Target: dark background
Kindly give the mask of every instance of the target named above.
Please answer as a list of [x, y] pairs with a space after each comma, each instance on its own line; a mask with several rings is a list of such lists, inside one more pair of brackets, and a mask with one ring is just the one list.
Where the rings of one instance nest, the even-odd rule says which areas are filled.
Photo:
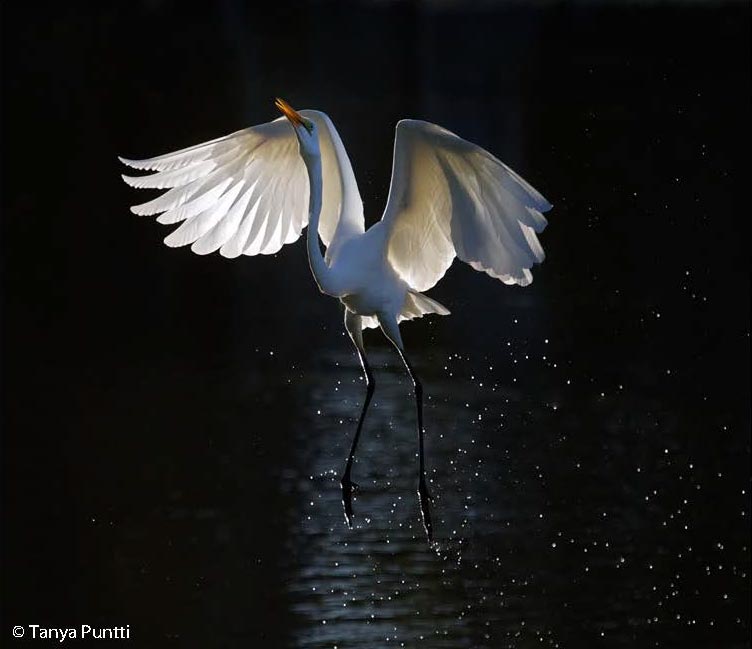
[[[749, 219], [750, 13], [747, 5], [684, 4], [311, 2], [258, 7], [235, 1], [199, 4], [154, 0], [144, 2], [80, 3], [2, 2], [2, 646], [14, 646], [12, 624], [130, 626], [133, 646], [405, 647], [749, 647]], [[432, 120], [489, 149], [528, 179], [555, 205], [542, 240], [548, 256], [529, 289], [509, 288], [458, 264], [433, 292], [454, 314], [403, 326], [405, 342], [427, 388], [428, 456], [439, 542], [429, 549], [416, 516], [411, 392], [395, 356], [376, 333], [366, 337], [377, 367], [377, 395], [353, 477], [361, 486], [355, 531], [343, 527], [337, 480], [363, 395], [356, 358], [342, 333], [340, 308], [317, 294], [300, 241], [271, 257], [227, 259], [164, 248], [165, 227], [127, 211], [148, 196], [122, 184], [116, 154], [139, 158], [169, 151], [276, 117], [271, 99], [279, 94], [294, 105], [328, 111], [349, 150], [370, 223], [379, 218], [388, 188], [394, 123], [403, 116]]]

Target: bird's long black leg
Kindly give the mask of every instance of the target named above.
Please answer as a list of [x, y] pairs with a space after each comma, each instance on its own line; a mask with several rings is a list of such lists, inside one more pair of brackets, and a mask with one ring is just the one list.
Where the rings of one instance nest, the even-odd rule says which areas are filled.
[[428, 491], [425, 474], [424, 443], [423, 410], [423, 390], [422, 385], [418, 377], [403, 350], [400, 350], [400, 354], [414, 385], [414, 391], [416, 403], [419, 450], [419, 477], [418, 492], [424, 527], [430, 544], [433, 538], [430, 508], [431, 497]]
[[346, 522], [348, 526], [352, 527], [353, 512], [352, 507], [352, 495], [357, 486], [351, 479], [351, 471], [357, 446], [368, 408], [370, 404], [375, 388], [374, 378], [366, 357], [362, 336], [362, 318], [345, 309], [345, 326], [357, 350], [366, 380], [366, 395], [341, 481], [342, 499]]
[[429, 542], [433, 541], [433, 534], [430, 507], [431, 497], [428, 491], [425, 473], [424, 444], [423, 409], [423, 388], [421, 382], [404, 352], [404, 347], [396, 320], [379, 318], [382, 330], [387, 337], [395, 346], [413, 382], [416, 405], [419, 452], [419, 471], [418, 492], [423, 523]]

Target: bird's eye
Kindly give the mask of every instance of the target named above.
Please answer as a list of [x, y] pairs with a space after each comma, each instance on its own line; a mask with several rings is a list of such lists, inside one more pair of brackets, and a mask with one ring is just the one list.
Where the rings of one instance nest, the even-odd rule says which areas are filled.
[[307, 119], [303, 119], [303, 126], [305, 127], [309, 134], [313, 134], [314, 126], [313, 122]]

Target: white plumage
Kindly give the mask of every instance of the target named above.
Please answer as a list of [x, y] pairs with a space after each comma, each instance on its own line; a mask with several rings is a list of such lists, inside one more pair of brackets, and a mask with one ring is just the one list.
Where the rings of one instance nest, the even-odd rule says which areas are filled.
[[[357, 349], [366, 374], [368, 390], [342, 483], [346, 520], [352, 521], [350, 468], [374, 385], [362, 340], [362, 328], [379, 326], [398, 350], [416, 386], [420, 448], [419, 494], [424, 523], [430, 539], [431, 523], [423, 461], [422, 388], [405, 354], [397, 323], [432, 313], [447, 315], [449, 310], [422, 293], [437, 284], [456, 257], [506, 284], [528, 285], [532, 280], [531, 268], [545, 257], [537, 236], [548, 224], [543, 214], [552, 207], [531, 185], [487, 151], [432, 123], [404, 119], [397, 124], [390, 192], [382, 219], [365, 231], [363, 206], [350, 161], [337, 131], [327, 114], [314, 110], [296, 111], [280, 99], [276, 102], [284, 117], [179, 151], [143, 160], [120, 159], [126, 165], [155, 174], [122, 178], [132, 187], [166, 189], [165, 194], [130, 209], [140, 215], [158, 215], [159, 223], [180, 225], [164, 239], [169, 247], [189, 245], [198, 255], [219, 251], [224, 257], [274, 253], [298, 239], [305, 225], [310, 225], [307, 240], [309, 264], [321, 292], [336, 297], [345, 305], [345, 326]], [[326, 256], [321, 253], [319, 237], [327, 247]]]
[[[119, 159], [132, 168], [159, 172], [146, 176], [122, 176], [125, 182], [136, 188], [171, 189], [152, 201], [130, 208], [135, 214], [151, 215], [163, 212], [158, 221], [165, 224], [183, 223], [165, 239], [166, 246], [177, 247], [192, 244], [192, 250], [200, 255], [218, 251], [225, 257], [276, 253], [283, 245], [297, 240], [308, 221], [308, 178], [303, 161], [298, 153], [297, 138], [287, 119], [281, 117], [271, 122], [242, 130], [218, 139], [175, 152], [143, 160]], [[316, 122], [319, 130], [323, 175], [326, 179], [319, 231], [326, 246], [330, 245], [342, 215], [343, 235], [364, 232], [362, 203], [359, 194], [344, 207], [342, 198], [344, 184], [357, 188], [351, 166], [337, 132], [327, 115], [318, 111], [301, 111], [302, 115]], [[339, 151], [347, 164], [340, 164]]]
[[[402, 120], [397, 124], [390, 196], [381, 222], [391, 231], [386, 244], [387, 260], [414, 291], [425, 291], [436, 284], [456, 257], [508, 284], [528, 285], [532, 280], [530, 268], [544, 259], [544, 252], [536, 236], [547, 224], [542, 214], [552, 206], [526, 181], [485, 150], [436, 125], [418, 120]], [[275, 253], [285, 244], [297, 241], [308, 220], [308, 179], [294, 130], [283, 116], [276, 120], [176, 152], [143, 160], [119, 159], [130, 167], [159, 172], [140, 177], [122, 176], [129, 186], [170, 190], [159, 197], [130, 209], [137, 215], [156, 215], [161, 224], [183, 224], [164, 240], [171, 248], [191, 244], [194, 252], [205, 255], [218, 250], [225, 257]], [[318, 111], [306, 110], [299, 113], [318, 125], [322, 163], [323, 191], [319, 234], [325, 245], [330, 246], [341, 218], [340, 241], [364, 232], [363, 209], [354, 174], [340, 138], [329, 117]], [[344, 185], [350, 192], [347, 203], [343, 204]]]
[[455, 256], [507, 284], [527, 285], [533, 280], [529, 268], [543, 260], [543, 251], [535, 234], [545, 229], [546, 221], [542, 214], [552, 206], [532, 187], [505, 165], [483, 149], [434, 124], [416, 120], [403, 120], [398, 123], [395, 141], [391, 186], [383, 221], [390, 230], [387, 252], [389, 262], [414, 290], [423, 291], [435, 285], [450, 266]]

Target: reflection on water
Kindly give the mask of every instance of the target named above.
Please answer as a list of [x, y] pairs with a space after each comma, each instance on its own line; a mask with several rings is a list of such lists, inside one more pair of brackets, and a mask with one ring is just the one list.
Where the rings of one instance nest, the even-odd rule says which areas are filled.
[[[300, 646], [371, 646], [427, 639], [430, 647], [478, 646], [478, 629], [464, 619], [477, 616], [475, 609], [485, 609], [481, 591], [467, 583], [461, 567], [468, 542], [466, 527], [480, 518], [493, 523], [507, 516], [475, 502], [473, 485], [458, 479], [458, 466], [482, 468], [483, 454], [477, 441], [456, 434], [463, 423], [456, 413], [462, 409], [461, 394], [452, 380], [439, 382], [431, 375], [426, 410], [430, 479], [433, 493], [438, 542], [430, 550], [421, 524], [417, 496], [417, 444], [410, 382], [396, 364], [396, 357], [383, 351], [370, 354], [378, 371], [377, 390], [354, 466], [354, 479], [361, 486], [355, 504], [356, 521], [353, 531], [344, 525], [339, 488], [339, 478], [354, 430], [352, 424], [362, 402], [364, 388], [354, 354], [331, 355], [321, 375], [313, 377], [303, 398], [309, 400], [308, 412], [315, 413], [299, 442], [301, 475], [288, 475], [290, 490], [301, 490], [299, 519], [293, 518], [290, 524], [302, 527], [302, 535], [293, 533], [296, 577], [290, 581], [295, 609], [309, 624], [301, 629]], [[386, 364], [395, 361], [389, 372], [382, 371]], [[475, 485], [486, 491], [485, 479]]]
[[[701, 570], [706, 547], [692, 547], [698, 509], [692, 459], [674, 448], [670, 436], [654, 441], [643, 433], [651, 426], [651, 407], [623, 394], [584, 396], [568, 389], [552, 364], [541, 363], [540, 374], [552, 382], [533, 396], [495, 384], [491, 370], [481, 379], [478, 366], [437, 350], [414, 358], [426, 386], [427, 459], [434, 502], [437, 543], [429, 549], [422, 529], [416, 493], [417, 455], [410, 384], [395, 355], [383, 348], [370, 352], [377, 372], [376, 395], [362, 436], [353, 476], [361, 488], [355, 503], [356, 525], [351, 531], [345, 526], [338, 484], [364, 391], [355, 354], [329, 354], [298, 388], [299, 408], [304, 417], [297, 440], [297, 470], [287, 470], [282, 483], [298, 506], [289, 517], [289, 594], [297, 620], [294, 647], [360, 647], [411, 646], [472, 647], [582, 646], [642, 646], [689, 632], [694, 625], [722, 624], [724, 609], [703, 610], [692, 603], [698, 594], [685, 591], [681, 581]], [[722, 602], [723, 592], [701, 593]], [[719, 585], [711, 580], [706, 586], [711, 592]]]

